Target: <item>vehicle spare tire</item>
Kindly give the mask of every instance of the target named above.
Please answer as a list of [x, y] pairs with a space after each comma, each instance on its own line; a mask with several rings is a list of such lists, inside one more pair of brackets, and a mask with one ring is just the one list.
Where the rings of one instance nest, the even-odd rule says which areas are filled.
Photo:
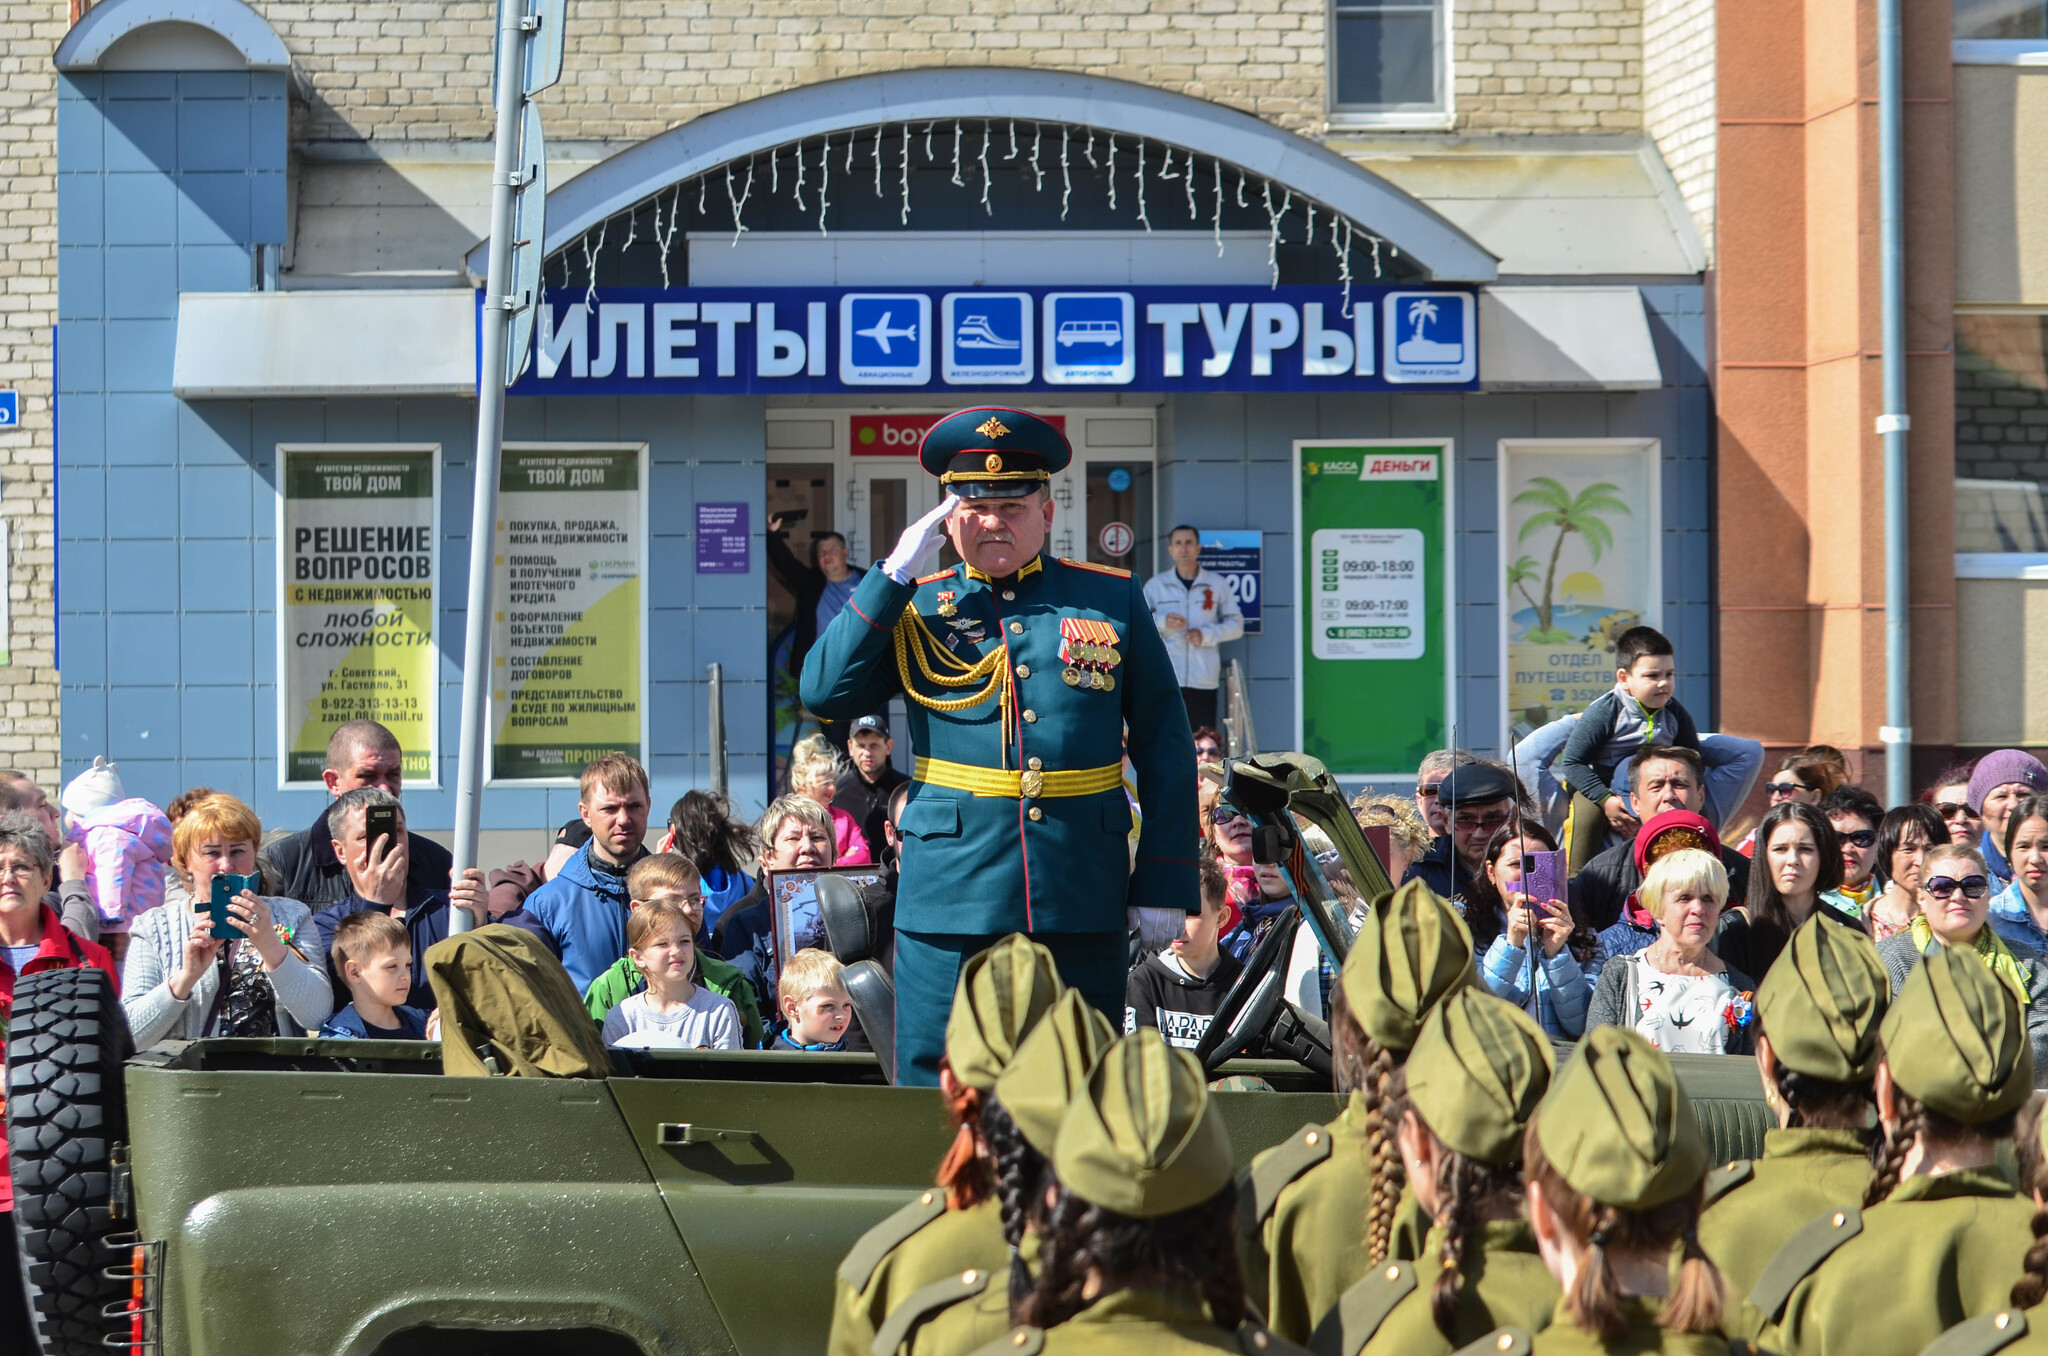
[[106, 1279], [103, 1272], [117, 1261], [104, 1244], [116, 1226], [111, 1214], [112, 1150], [126, 1135], [123, 1064], [133, 1048], [111, 975], [92, 967], [41, 971], [18, 979], [6, 1029], [6, 1127], [14, 1201], [13, 1219], [30, 1306], [43, 1351], [51, 1356], [103, 1353], [102, 1336], [119, 1324], [102, 1316], [103, 1306], [128, 1298], [129, 1284]]

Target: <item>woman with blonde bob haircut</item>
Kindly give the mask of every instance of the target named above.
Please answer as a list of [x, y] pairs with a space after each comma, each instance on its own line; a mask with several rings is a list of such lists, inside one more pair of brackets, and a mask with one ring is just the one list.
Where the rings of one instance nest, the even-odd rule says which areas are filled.
[[172, 867], [164, 905], [137, 916], [124, 962], [122, 1004], [139, 1049], [169, 1037], [191, 1039], [206, 1036], [296, 1036], [318, 1031], [334, 1007], [324, 964], [309, 963], [308, 956], [318, 954], [317, 932], [303, 903], [242, 888], [227, 908], [243, 936], [215, 938], [210, 906], [214, 877], [225, 874], [252, 876], [259, 872], [257, 853], [263, 831], [257, 815], [231, 794], [213, 793], [191, 804], [174, 827]]
[[1712, 945], [1729, 886], [1726, 869], [1714, 854], [1689, 847], [1664, 855], [1653, 864], [1637, 892], [1642, 909], [1658, 922], [1659, 936], [1642, 951], [1610, 960], [1601, 971], [1587, 1010], [1586, 1027], [1625, 1026], [1666, 1052], [1747, 1054], [1750, 1050], [1754, 980], [1717, 957]]

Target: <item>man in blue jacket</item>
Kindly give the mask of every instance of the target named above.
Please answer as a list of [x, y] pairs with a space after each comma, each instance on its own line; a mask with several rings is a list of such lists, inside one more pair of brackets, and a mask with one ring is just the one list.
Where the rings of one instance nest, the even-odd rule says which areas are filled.
[[[881, 567], [871, 570], [805, 659], [801, 690], [805, 706], [824, 718], [850, 719], [881, 709], [896, 692], [904, 692], [915, 757], [912, 790], [899, 823], [903, 862], [895, 906], [898, 1081], [934, 1086], [961, 962], [1013, 931], [1027, 933], [1051, 950], [1065, 981], [1121, 1026], [1131, 915], [1165, 941], [1200, 907], [1196, 867], [1198, 834], [1193, 741], [1174, 671], [1136, 580], [1125, 570], [1050, 557], [1043, 550], [1054, 513], [1049, 480], [1073, 455], [1060, 428], [1020, 409], [981, 407], [950, 414], [926, 432], [920, 462], [949, 492], [939, 508], [913, 524]], [[1122, 770], [1126, 739], [1143, 821], [1133, 858]], [[942, 526], [962, 560], [950, 570], [916, 576], [939, 542]]]
[[580, 993], [626, 954], [626, 921], [631, 909], [625, 875], [648, 852], [643, 843], [651, 805], [647, 772], [635, 758], [615, 752], [591, 762], [582, 773], [578, 810], [592, 837], [567, 860], [553, 878], [526, 898], [522, 915], [506, 919], [538, 933], [562, 961]]

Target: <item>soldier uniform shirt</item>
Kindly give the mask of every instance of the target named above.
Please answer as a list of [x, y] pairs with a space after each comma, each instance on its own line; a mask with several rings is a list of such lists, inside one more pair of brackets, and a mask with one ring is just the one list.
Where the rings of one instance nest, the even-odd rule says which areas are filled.
[[976, 1356], [1067, 1356], [1203, 1356], [1207, 1353], [1226, 1352], [1236, 1356], [1300, 1356], [1300, 1350], [1249, 1321], [1233, 1333], [1221, 1329], [1210, 1319], [1205, 1306], [1145, 1288], [1125, 1288], [1102, 1296], [1065, 1322], [1048, 1330], [1022, 1326], [980, 1349]]
[[[1730, 1340], [1717, 1334], [1683, 1334], [1668, 1331], [1657, 1324], [1663, 1301], [1650, 1297], [1626, 1296], [1621, 1301], [1626, 1327], [1621, 1336], [1604, 1339], [1575, 1326], [1564, 1300], [1560, 1299], [1550, 1326], [1535, 1334], [1523, 1351], [1539, 1356], [1731, 1356]], [[1514, 1345], [1486, 1339], [1472, 1345], [1483, 1351], [1514, 1354]]]
[[1871, 1172], [1861, 1135], [1854, 1131], [1798, 1128], [1767, 1131], [1762, 1159], [1733, 1162], [1707, 1178], [1707, 1204], [1697, 1230], [1700, 1245], [1721, 1272], [1725, 1283], [1723, 1328], [1730, 1336], [1756, 1340], [1768, 1320], [1749, 1303], [1751, 1291], [1778, 1250], [1807, 1223], [1826, 1212], [1858, 1208]]
[[933, 1285], [957, 1280], [970, 1270], [995, 1276], [999, 1286], [1006, 1286], [1010, 1251], [1001, 1234], [999, 1207], [993, 1198], [963, 1211], [948, 1210], [944, 1191], [933, 1187], [869, 1231], [851, 1250], [835, 1276], [835, 1304], [827, 1350], [829, 1356], [871, 1356], [872, 1345], [889, 1318], [915, 1294]]
[[1533, 1232], [1525, 1220], [1485, 1222], [1468, 1241], [1457, 1308], [1455, 1343], [1437, 1328], [1432, 1311], [1432, 1290], [1442, 1272], [1440, 1259], [1445, 1236], [1441, 1228], [1431, 1228], [1415, 1262], [1389, 1261], [1357, 1282], [1321, 1320], [1307, 1346], [1319, 1356], [1447, 1356], [1500, 1327], [1511, 1327], [1534, 1331], [1547, 1326], [1559, 1298], [1559, 1288], [1537, 1252]]

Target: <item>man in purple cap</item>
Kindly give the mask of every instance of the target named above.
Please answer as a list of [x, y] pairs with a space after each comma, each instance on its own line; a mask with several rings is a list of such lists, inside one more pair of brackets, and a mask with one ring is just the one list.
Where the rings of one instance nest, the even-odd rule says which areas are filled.
[[1969, 780], [1968, 805], [1982, 817], [1984, 828], [1979, 846], [1993, 879], [1993, 891], [2004, 889], [2012, 881], [2013, 871], [2003, 852], [2006, 829], [2011, 814], [2023, 798], [2048, 791], [2048, 768], [2032, 755], [2018, 749], [2004, 749], [1985, 755], [1976, 765]]

